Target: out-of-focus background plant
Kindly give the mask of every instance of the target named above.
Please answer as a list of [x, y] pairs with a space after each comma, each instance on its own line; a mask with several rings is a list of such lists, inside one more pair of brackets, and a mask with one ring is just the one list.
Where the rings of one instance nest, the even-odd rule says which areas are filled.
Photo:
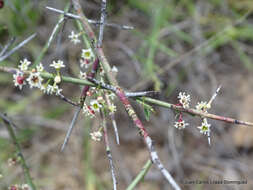
[[[124, 31], [106, 27], [103, 46], [108, 60], [119, 69], [117, 78], [122, 87], [131, 90], [160, 90], [159, 99], [176, 103], [179, 91], [187, 91], [191, 96], [193, 105], [202, 100], [208, 101], [218, 85], [222, 85], [221, 92], [215, 100], [211, 110], [218, 114], [252, 121], [253, 65], [252, 61], [253, 47], [253, 4], [251, 0], [212, 0], [208, 1], [194, 0], [153, 0], [149, 1], [139, 0], [127, 0], [123, 1], [108, 1], [108, 21], [135, 26], [133, 31]], [[96, 129], [101, 121], [91, 121], [83, 116], [79, 118], [67, 148], [62, 154], [59, 150], [74, 112], [73, 107], [64, 103], [56, 97], [44, 95], [40, 91], [27, 88], [21, 91], [14, 87], [11, 74], [0, 73], [0, 110], [7, 113], [19, 127], [17, 135], [34, 179], [39, 189], [74, 189], [99, 190], [112, 188], [111, 178], [103, 143], [91, 141], [89, 134], [92, 129]], [[202, 136], [196, 128], [200, 124], [197, 119], [186, 117], [189, 126], [183, 131], [174, 129], [175, 115], [172, 111], [154, 106], [155, 112], [145, 124], [153, 139], [162, 160], [177, 181], [190, 180], [247, 180], [248, 185], [219, 185], [218, 189], [252, 189], [253, 167], [251, 163], [253, 143], [253, 129], [215, 121], [209, 121], [212, 125], [212, 147], [208, 146], [207, 139]], [[19, 61], [25, 57], [32, 61], [36, 60], [58, 20], [58, 15], [45, 9], [46, 5], [63, 10], [68, 1], [24, 0], [5, 1], [4, 7], [0, 9], [0, 45], [4, 46], [11, 37], [16, 37], [17, 43], [36, 31], [37, 37], [0, 64], [4, 66], [18, 67]], [[118, 104], [116, 117], [121, 141], [121, 146], [116, 145], [113, 134], [113, 130], [109, 127], [111, 147], [120, 189], [125, 189], [141, 169], [148, 157], [148, 153], [136, 130], [130, 127], [131, 123], [122, 106]], [[78, 27], [69, 19], [64, 25], [61, 44], [56, 39], [42, 60], [46, 67], [55, 59], [62, 59], [67, 65], [63, 72], [67, 75], [79, 75], [78, 58], [81, 48], [70, 43], [67, 36]], [[0, 124], [0, 189], [6, 189], [11, 184], [20, 183], [24, 180], [20, 166], [8, 166], [8, 159], [16, 156], [14, 146], [10, 141], [6, 129]], [[153, 166], [137, 189], [168, 189], [169, 187], [159, 172]], [[89, 18], [100, 19], [100, 1], [83, 1], [84, 12]], [[62, 89], [68, 97], [78, 100], [81, 88], [67, 83]], [[215, 189], [216, 185], [192, 185], [180, 184], [183, 189]], [[133, 104], [144, 122], [145, 115], [139, 105]]]

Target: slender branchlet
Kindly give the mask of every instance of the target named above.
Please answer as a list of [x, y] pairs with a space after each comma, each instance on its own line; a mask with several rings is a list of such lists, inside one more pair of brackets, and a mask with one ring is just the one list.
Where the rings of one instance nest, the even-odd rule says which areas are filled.
[[31, 188], [32, 190], [36, 190], [36, 187], [30, 174], [29, 168], [22, 153], [21, 145], [20, 144], [16, 136], [13, 128], [15, 127], [8, 117], [4, 114], [0, 113], [0, 116], [4, 123], [14, 144], [18, 153], [18, 155], [20, 159], [20, 163], [23, 169], [24, 175], [27, 182]]
[[79, 106], [75, 113], [70, 125], [67, 132], [63, 143], [61, 147], [61, 151], [62, 153], [65, 148], [68, 142], [74, 127], [77, 120], [79, 114], [82, 108], [80, 107]]
[[[80, 19], [80, 16], [70, 13], [64, 13], [64, 11], [51, 7], [47, 6], [46, 8], [51, 11], [53, 11], [60, 14], [64, 14], [64, 16], [75, 19]], [[105, 26], [107, 26], [119, 29], [126, 30], [131, 30], [135, 28], [133, 26], [123, 25], [118, 24], [114, 23], [110, 23], [104, 22]], [[88, 19], [88, 21], [91, 25], [92, 24], [98, 25], [103, 24], [99, 21], [93, 20], [92, 19]]]
[[4, 55], [10, 46], [14, 43], [16, 38], [14, 37], [12, 37], [9, 41], [3, 48], [0, 53], [0, 57]]
[[117, 181], [116, 177], [115, 172], [113, 161], [113, 160], [110, 147], [108, 135], [107, 129], [106, 118], [105, 118], [103, 113], [101, 114], [102, 116], [103, 121], [102, 123], [103, 125], [104, 137], [106, 148], [106, 153], [109, 161], [111, 172], [112, 179], [113, 183], [113, 189], [116, 190], [117, 190]]
[[100, 49], [102, 46], [102, 44], [104, 32], [104, 28], [106, 20], [106, 0], [102, 0], [101, 3], [101, 11], [100, 24], [101, 22], [100, 26], [99, 35], [98, 41], [98, 45], [97, 45]]
[[40, 53], [37, 57], [34, 64], [33, 63], [33, 67], [36, 67], [41, 61], [45, 54], [49, 48], [52, 42], [56, 37], [58, 32], [59, 32], [61, 25], [62, 25], [65, 18], [64, 17], [64, 11], [69, 12], [68, 11], [70, 6], [70, 3], [68, 3], [65, 7], [65, 8], [63, 12], [59, 17], [59, 19], [52, 32], [47, 42], [44, 46], [41, 52]]
[[0, 62], [1, 62], [7, 58], [15, 52], [26, 44], [36, 36], [36, 34], [33, 34], [26, 39], [20, 43], [15, 47], [6, 53], [1, 56], [0, 58]]
[[187, 114], [199, 116], [203, 118], [207, 118], [216, 120], [223, 121], [229, 123], [241, 125], [249, 126], [253, 127], [253, 123], [239, 120], [227, 117], [217, 115], [209, 113], [207, 113], [194, 109], [188, 108], [184, 108], [181, 106], [174, 104], [169, 103], [151, 98], [147, 97], [141, 97], [140, 99], [147, 103], [151, 103], [151, 104], [175, 110], [182, 112], [189, 113]]
[[[115, 113], [111, 113], [111, 119], [115, 135], [116, 139], [116, 142], [119, 146], [120, 142], [119, 139], [119, 135], [117, 125], [115, 118]], [[112, 104], [107, 92], [105, 92], [105, 98], [107, 103], [109, 107], [113, 105]]]
[[[86, 97], [89, 90], [90, 86], [86, 85], [88, 86], [84, 86], [82, 91], [80, 99], [80, 103], [79, 107], [76, 111], [69, 127], [67, 133], [65, 137], [64, 142], [61, 148], [61, 151], [64, 151], [65, 148], [69, 140], [69, 139], [74, 127], [79, 114], [80, 114], [81, 109], [82, 109], [85, 102]], [[89, 73], [89, 77], [92, 78], [94, 78], [99, 66], [99, 61], [100, 60], [96, 59], [93, 64], [91, 72]]]
[[59, 97], [64, 101], [74, 106], [79, 106], [80, 104], [73, 101], [66, 97], [62, 94], [59, 94]]

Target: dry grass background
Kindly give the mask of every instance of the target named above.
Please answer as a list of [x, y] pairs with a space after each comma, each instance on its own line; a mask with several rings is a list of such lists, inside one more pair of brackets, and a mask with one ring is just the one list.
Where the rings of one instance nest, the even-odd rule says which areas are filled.
[[[221, 115], [252, 121], [253, 88], [252, 65], [253, 14], [251, 13], [242, 23], [219, 36], [205, 47], [180, 60], [176, 66], [168, 70], [161, 75], [156, 74], [158, 70], [162, 69], [172, 61], [188, 52], [193, 48], [202, 44], [209, 38], [242, 17], [245, 13], [253, 8], [252, 2], [245, 0], [240, 2], [231, 0], [223, 1], [174, 1], [160, 0], [147, 2], [142, 0], [130, 1], [110, 1], [108, 16], [110, 21], [127, 24], [135, 26], [136, 31], [121, 31], [110, 28], [105, 29], [104, 45], [105, 53], [111, 64], [117, 66], [119, 70], [118, 77], [119, 82], [124, 88], [143, 90], [157, 88], [157, 84], [161, 85], [161, 94], [157, 97], [163, 100], [176, 103], [177, 94], [181, 91], [185, 91], [191, 94], [193, 106], [200, 100], [208, 100], [219, 84], [223, 85], [221, 92], [214, 103], [211, 112]], [[32, 174], [39, 189], [44, 190], [75, 190], [112, 189], [111, 177], [103, 143], [92, 142], [89, 136], [89, 132], [98, 128], [100, 120], [88, 121], [83, 115], [79, 119], [69, 144], [63, 154], [59, 151], [69, 124], [74, 113], [74, 109], [57, 98], [44, 95], [35, 90], [25, 89], [21, 92], [13, 87], [10, 76], [1, 73], [1, 84], [0, 105], [1, 111], [9, 114], [20, 128], [18, 132]], [[209, 121], [212, 125], [212, 147], [208, 146], [207, 139], [200, 134], [196, 127], [200, 122], [199, 118], [184, 116], [190, 124], [188, 128], [182, 131], [176, 130], [173, 126], [175, 116], [173, 112], [164, 108], [154, 107], [155, 111], [150, 121], [145, 123], [156, 144], [157, 149], [163, 162], [178, 182], [185, 180], [224, 180], [247, 180], [248, 185], [189, 185], [179, 184], [185, 189], [252, 189], [253, 169], [252, 163], [253, 129], [246, 127], [236, 126], [216, 121]], [[118, 103], [116, 118], [119, 128], [121, 146], [116, 145], [113, 132], [109, 130], [110, 142], [120, 189], [125, 189], [141, 169], [148, 158], [148, 153], [141, 139], [121, 105]], [[24, 56], [33, 60], [43, 46], [57, 21], [57, 15], [46, 10], [45, 5], [63, 9], [66, 1], [32, 1], [32, 6], [37, 3], [36, 8], [38, 14], [36, 19], [28, 17], [24, 19], [27, 25], [23, 31], [19, 31], [15, 23], [9, 23], [14, 19], [8, 14], [3, 20], [4, 10], [0, 10], [0, 22], [2, 26], [0, 36], [2, 46], [7, 38], [14, 34], [20, 39], [34, 31], [37, 31], [37, 38], [3, 64], [17, 65]], [[67, 75], [78, 75], [78, 58], [81, 47], [75, 46], [68, 41], [67, 36], [75, 27], [72, 20], [68, 20], [63, 31], [63, 41], [58, 47], [56, 41], [43, 59], [43, 64], [48, 66], [53, 59], [61, 58], [69, 65], [65, 71]], [[6, 189], [10, 184], [23, 183], [23, 176], [20, 166], [8, 167], [7, 162], [8, 158], [14, 156], [14, 148], [8, 139], [8, 135], [5, 129], [0, 124], [0, 172], [4, 176], [0, 181], [0, 189]], [[170, 187], [153, 165], [138, 189], [142, 190], [169, 189]], [[99, 1], [84, 1], [85, 11], [89, 18], [99, 18]], [[80, 87], [69, 85], [63, 85], [64, 93], [69, 97], [78, 98], [80, 93]], [[143, 121], [146, 121], [141, 107], [132, 101]], [[155, 75], [156, 81], [144, 82]], [[140, 81], [144, 81], [140, 87], [135, 85]], [[172, 30], [173, 25], [177, 30]]]

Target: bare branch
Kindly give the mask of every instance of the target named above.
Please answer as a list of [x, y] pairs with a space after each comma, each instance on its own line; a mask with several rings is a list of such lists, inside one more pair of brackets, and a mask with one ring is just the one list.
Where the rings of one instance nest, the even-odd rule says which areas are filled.
[[[68, 17], [76, 19], [80, 19], [80, 16], [70, 13], [64, 13], [64, 11], [54, 8], [47, 6], [46, 7], [47, 9], [53, 11], [57, 13], [63, 14]], [[134, 28], [133, 26], [121, 25], [114, 23], [105, 23], [106, 26], [112, 27], [125, 30], [133, 30]], [[94, 20], [90, 19], [88, 19], [88, 22], [91, 24], [100, 25], [103, 24], [99, 21]]]
[[101, 47], [102, 45], [103, 38], [104, 32], [104, 28], [106, 20], [106, 0], [102, 0], [101, 3], [101, 13], [100, 24], [101, 22], [100, 27], [99, 34], [98, 43], [98, 47]]
[[109, 141], [107, 130], [106, 120], [103, 114], [102, 113], [103, 125], [104, 136], [106, 148], [106, 153], [109, 161], [111, 172], [113, 183], [113, 189], [116, 190], [117, 190], [117, 180], [115, 175], [115, 171], [114, 167], [113, 162], [111, 151]]
[[73, 118], [71, 123], [68, 129], [67, 133], [65, 137], [64, 142], [62, 145], [61, 150], [61, 152], [63, 152], [69, 140], [70, 136], [72, 132], [76, 122], [79, 114], [82, 108], [83, 107], [79, 107], [76, 111]]

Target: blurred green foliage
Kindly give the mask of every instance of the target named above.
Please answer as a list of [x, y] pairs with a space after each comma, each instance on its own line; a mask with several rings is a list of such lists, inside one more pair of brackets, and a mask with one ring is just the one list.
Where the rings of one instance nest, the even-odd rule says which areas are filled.
[[10, 1], [5, 1], [5, 7], [0, 10], [0, 14], [5, 16], [0, 16], [0, 36], [3, 34], [4, 30], [8, 30], [9, 35], [12, 36], [26, 36], [28, 30], [31, 31], [35, 30], [38, 23], [39, 16], [39, 10], [35, 7], [34, 2], [35, 1], [25, 0], [14, 0]]

